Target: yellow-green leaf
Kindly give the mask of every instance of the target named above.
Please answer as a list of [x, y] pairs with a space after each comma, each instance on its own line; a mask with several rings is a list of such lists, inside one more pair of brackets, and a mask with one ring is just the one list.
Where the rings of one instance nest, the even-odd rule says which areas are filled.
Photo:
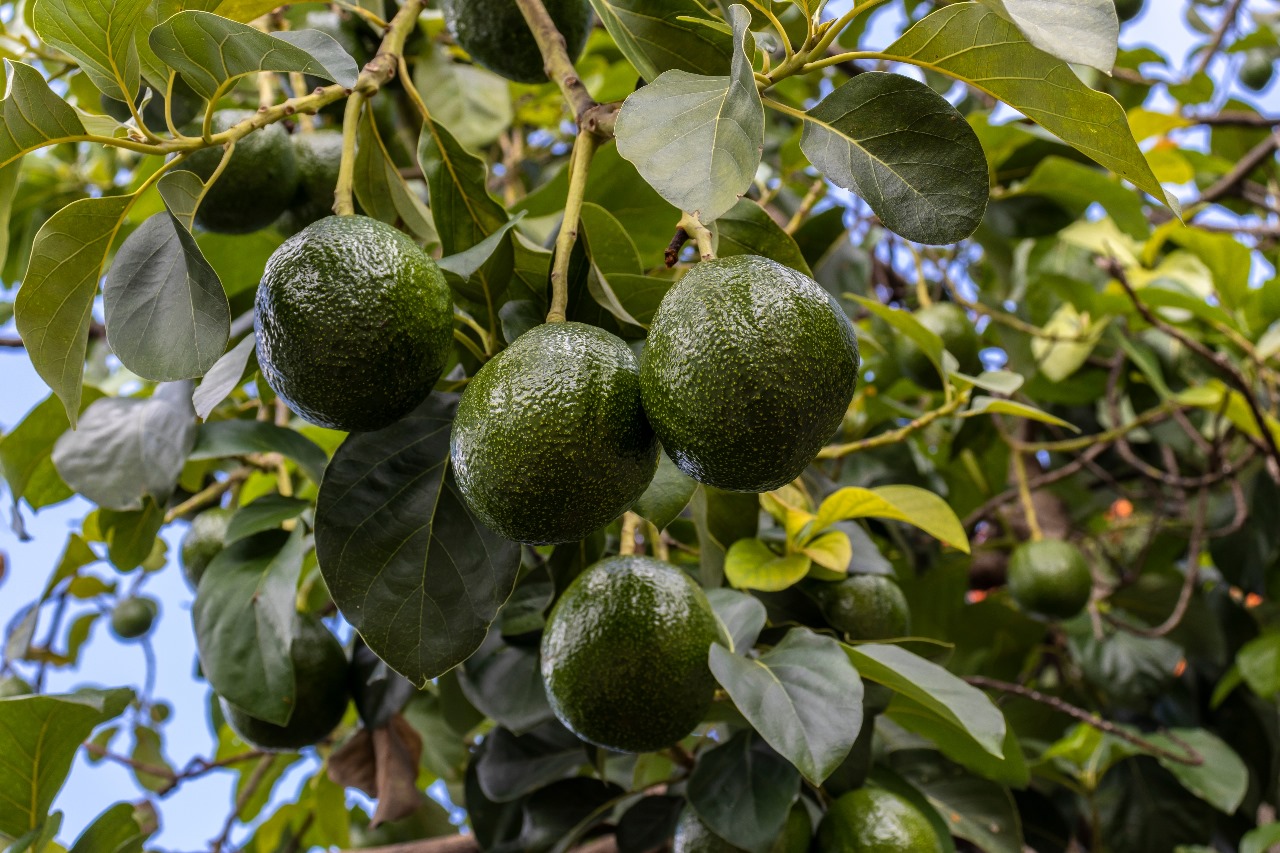
[[742, 589], [754, 589], [764, 591], [778, 591], [786, 589], [798, 582], [806, 576], [810, 567], [810, 558], [802, 554], [793, 554], [780, 557], [773, 553], [765, 543], [756, 538], [737, 540], [730, 548], [725, 557], [725, 575], [732, 586]]
[[842, 531], [834, 530], [820, 535], [802, 549], [802, 552], [818, 565], [833, 572], [846, 573], [852, 557], [852, 546], [847, 534]]
[[1073, 424], [1034, 407], [1009, 400], [980, 396], [975, 399], [970, 409], [964, 413], [961, 417], [970, 417], [986, 414], [1005, 414], [1063, 427], [1079, 433], [1080, 429]]
[[904, 485], [893, 485], [870, 489], [851, 487], [838, 490], [827, 498], [819, 509], [814, 529], [821, 530], [838, 521], [868, 517], [874, 517], [901, 521], [914, 525], [942, 542], [966, 553], [970, 551], [968, 539], [961, 522], [947, 503], [933, 493], [917, 487]]

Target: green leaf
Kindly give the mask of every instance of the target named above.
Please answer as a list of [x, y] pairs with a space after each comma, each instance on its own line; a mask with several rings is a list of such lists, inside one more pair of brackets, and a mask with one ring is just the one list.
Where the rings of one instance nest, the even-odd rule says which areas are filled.
[[295, 709], [296, 686], [290, 650], [295, 634], [296, 619], [295, 601], [305, 550], [303, 532], [300, 527], [291, 534], [269, 532], [231, 544], [214, 558], [202, 576], [192, 611], [199, 657], [204, 675], [218, 695], [257, 719], [283, 726], [288, 723]]
[[1280, 844], [1280, 823], [1273, 823], [1255, 829], [1249, 832], [1242, 838], [1239, 853], [1266, 853], [1274, 849], [1274, 845]]
[[1029, 178], [1004, 195], [1005, 199], [1027, 196], [1049, 198], [1056, 202], [1069, 205], [1083, 213], [1090, 204], [1097, 203], [1103, 205], [1119, 229], [1136, 239], [1145, 239], [1150, 229], [1140, 196], [1117, 182], [1113, 177], [1095, 168], [1058, 156], [1049, 156], [1039, 162]]
[[824, 529], [837, 521], [869, 517], [892, 519], [912, 524], [943, 542], [967, 554], [970, 550], [968, 539], [962, 524], [948, 504], [934, 493], [916, 487], [904, 485], [881, 486], [875, 489], [851, 488], [839, 489], [822, 502], [812, 528], [815, 532]]
[[970, 408], [962, 414], [962, 417], [971, 417], [981, 415], [1004, 414], [1055, 425], [1066, 428], [1079, 434], [1080, 429], [1073, 424], [1043, 411], [1032, 406], [1005, 399], [999, 399], [986, 396], [979, 396], [974, 399]]
[[[658, 467], [653, 479], [632, 510], [655, 525], [659, 530], [663, 530], [681, 514], [690, 501], [698, 483], [686, 475], [663, 453], [660, 457]], [[4, 447], [0, 444], [0, 457]]]
[[730, 638], [732, 643], [732, 651], [736, 654], [745, 655], [754, 645], [767, 620], [767, 612], [765, 606], [754, 596], [734, 590], [721, 587], [707, 591], [707, 597]]
[[106, 2], [89, 2], [85, 0], [36, 0], [34, 11], [34, 27], [42, 41], [61, 49], [78, 60], [79, 67], [102, 93], [123, 102], [132, 102], [138, 90], [140, 73], [139, 59], [134, 40], [134, 31], [149, 0], [110, 0]]
[[1260, 697], [1266, 700], [1273, 699], [1280, 690], [1280, 632], [1273, 632], [1259, 637], [1245, 644], [1238, 652], [1236, 662], [1242, 676], [1251, 689]]
[[497, 253], [511, 247], [507, 235], [525, 215], [521, 212], [474, 246], [455, 255], [441, 258], [438, 263], [451, 287], [465, 298], [474, 300], [484, 298], [483, 280], [476, 278], [484, 269], [489, 260]]
[[394, 226], [402, 222], [415, 239], [430, 252], [439, 246], [440, 241], [430, 211], [408, 185], [395, 164], [382, 139], [372, 109], [363, 111], [357, 133], [357, 154], [354, 166], [354, 191], [361, 208], [372, 217]]
[[855, 302], [905, 336], [922, 351], [939, 372], [940, 376], [946, 376], [943, 361], [944, 344], [940, 336], [926, 327], [909, 311], [892, 308], [877, 300], [867, 298], [846, 292], [845, 297]]
[[179, 72], [195, 92], [207, 99], [213, 97], [226, 84], [242, 75], [258, 71], [297, 72], [322, 78], [352, 88], [360, 71], [355, 62], [332, 37], [315, 30], [302, 30], [269, 34], [252, 27], [203, 11], [188, 10], [170, 17], [151, 32], [149, 42], [157, 57], [171, 68]]
[[[497, 631], [491, 631], [481, 648], [457, 670], [459, 686], [469, 702], [490, 719], [518, 736], [542, 727], [543, 735], [559, 741], [564, 730], [554, 719], [541, 675], [539, 654], [536, 646], [530, 647], [506, 644]], [[573, 738], [579, 749], [582, 743]], [[553, 723], [551, 727], [543, 726], [549, 722]], [[501, 801], [496, 794], [489, 795]]]
[[433, 118], [450, 128], [460, 144], [473, 150], [480, 150], [496, 141], [501, 134], [511, 126], [514, 116], [509, 83], [497, 75], [470, 64], [453, 61], [445, 47], [438, 45], [419, 57], [414, 69], [414, 84]]
[[1195, 751], [1204, 760], [1197, 766], [1172, 760], [1162, 755], [1156, 756], [1161, 765], [1175, 776], [1186, 789], [1227, 815], [1235, 814], [1249, 788], [1249, 770], [1236, 752], [1216, 735], [1204, 729], [1175, 728], [1166, 733], [1162, 732], [1147, 736], [1148, 740], [1176, 755], [1185, 754], [1185, 744]]
[[149, 834], [142, 829], [134, 818], [135, 806], [128, 802], [120, 802], [110, 807], [99, 815], [80, 835], [70, 849], [69, 853], [142, 853], [144, 844]]
[[162, 505], [171, 494], [195, 441], [196, 425], [190, 402], [190, 383], [172, 383], [159, 386], [150, 398], [103, 398], [88, 406], [78, 430], [66, 433], [56, 442], [52, 455], [54, 466], [69, 486], [103, 508], [121, 511], [142, 509], [144, 497], [149, 496]]
[[27, 152], [58, 142], [68, 141], [86, 135], [86, 130], [76, 110], [50, 89], [40, 72], [26, 64], [5, 59], [4, 66], [7, 89], [6, 96], [0, 103], [0, 166], [8, 166]]
[[794, 239], [755, 201], [741, 198], [736, 205], [716, 221], [718, 238], [717, 251], [719, 257], [748, 254], [767, 257], [812, 277], [813, 273]]
[[724, 562], [724, 574], [729, 583], [736, 588], [766, 591], [779, 591], [789, 588], [804, 578], [810, 570], [811, 562], [808, 556], [798, 553], [779, 556], [763, 541], [753, 538], [745, 538], [734, 542], [727, 551]]
[[886, 60], [908, 62], [965, 81], [1011, 106], [1108, 169], [1135, 184], [1140, 189], [1177, 210], [1177, 200], [1165, 193], [1134, 139], [1124, 112], [1114, 98], [1087, 88], [1071, 68], [1028, 42], [1013, 24], [978, 3], [961, 3], [944, 6], [923, 19], [877, 56]]
[[92, 310], [103, 263], [124, 217], [133, 201], [132, 195], [81, 199], [58, 211], [40, 228], [31, 251], [30, 262], [15, 303], [16, 324], [34, 368], [64, 403], [72, 428], [76, 426]]
[[653, 82], [661, 73], [674, 69], [701, 75], [724, 75], [730, 71], [733, 43], [726, 33], [681, 18], [707, 19], [707, 12], [697, 0], [591, 0], [592, 6], [620, 50], [644, 80]]
[[516, 735], [503, 728], [495, 728], [485, 739], [485, 744], [476, 761], [478, 782], [487, 798], [494, 802], [510, 802], [529, 794], [559, 779], [571, 775], [588, 760], [582, 742], [557, 721], [551, 720], [525, 735]]
[[512, 592], [520, 560], [520, 547], [483, 528], [466, 507], [449, 466], [449, 436], [458, 396], [434, 393], [414, 412], [382, 431], [349, 435], [335, 455], [322, 482], [316, 514], [316, 545], [320, 566], [335, 603], [375, 653], [419, 688], [463, 661], [479, 648], [501, 605]]
[[53, 801], [64, 781], [78, 748], [96, 726], [119, 715], [133, 699], [133, 691], [123, 690], [87, 691], [64, 695], [33, 695], [0, 700], [0, 755], [4, 756], [6, 771], [0, 774], [0, 834], [16, 838], [40, 827], [45, 821]]
[[195, 214], [207, 190], [206, 184], [193, 172], [180, 169], [164, 175], [157, 183], [157, 189], [170, 213], [179, 221], [186, 230], [192, 231]]
[[857, 646], [845, 646], [844, 650], [862, 677], [883, 685], [912, 700], [973, 738], [988, 753], [998, 758], [1002, 756], [1006, 730], [1005, 718], [985, 694], [936, 664], [897, 646], [876, 644], [864, 644]]
[[598, 205], [586, 201], [582, 207], [580, 225], [584, 248], [591, 263], [588, 288], [595, 301], [622, 323], [639, 326], [641, 322], [629, 313], [610, 284], [613, 275], [642, 277], [643, 271], [637, 250], [625, 228], [610, 212]]
[[147, 726], [135, 725], [133, 730], [134, 744], [129, 757], [140, 765], [132, 768], [134, 779], [141, 788], [158, 793], [168, 790], [171, 786], [171, 778], [163, 775], [156, 775], [140, 768], [144, 766], [173, 769], [163, 754], [163, 741], [160, 733], [157, 729]]
[[99, 528], [108, 546], [108, 556], [111, 563], [121, 572], [129, 572], [141, 565], [153, 551], [158, 533], [164, 522], [164, 510], [155, 500], [147, 498], [141, 510], [122, 512], [106, 509], [99, 509], [98, 522]]
[[220, 281], [188, 230], [169, 211], [152, 215], [123, 242], [104, 280], [103, 295], [108, 343], [123, 365], [146, 380], [166, 382], [203, 376], [222, 356], [229, 337], [230, 309]]
[[900, 75], [874, 72], [854, 76], [807, 112], [800, 146], [810, 161], [828, 180], [862, 196], [889, 229], [912, 241], [934, 245], [951, 244], [970, 236], [981, 222], [989, 196], [989, 176], [986, 158], [975, 132], [951, 104], [925, 84]]
[[1110, 74], [1116, 61], [1119, 26], [1114, 0], [982, 0], [1012, 21], [1034, 46], [1069, 63], [1089, 66]]
[[[7, 260], [10, 243], [10, 222], [14, 199], [18, 188], [21, 165], [21, 161], [14, 161], [0, 168], [0, 270], [2, 270]], [[12, 315], [12, 306], [10, 302], [0, 306], [0, 324], [7, 323]]]
[[1007, 788], [973, 776], [929, 750], [910, 749], [896, 751], [890, 755], [890, 765], [920, 790], [939, 813], [947, 819], [948, 828], [952, 834], [971, 842], [984, 853], [1022, 853], [1024, 846], [1020, 816], [1016, 805]]
[[192, 401], [197, 416], [203, 420], [225, 399], [244, 382], [251, 363], [255, 364], [256, 340], [254, 334], [248, 334], [235, 346], [222, 355], [206, 372], [200, 384], [193, 393]]
[[712, 644], [708, 658], [712, 672], [750, 723], [779, 754], [791, 761], [812, 784], [819, 785], [845, 760], [863, 724], [863, 686], [857, 672], [837, 641], [802, 628], [792, 628], [778, 645], [754, 660], [735, 655], [720, 644]]
[[224, 541], [229, 543], [280, 527], [283, 522], [295, 518], [310, 506], [310, 501], [276, 494], [268, 494], [238, 509], [232, 517], [224, 535]]
[[[75, 493], [64, 482], [54, 466], [51, 456], [55, 443], [70, 427], [64, 408], [56, 396], [50, 395], [26, 414], [22, 420], [0, 439], [0, 464], [11, 493], [15, 499], [24, 498], [34, 510], [70, 498]], [[103, 395], [96, 388], [88, 387], [82, 397], [82, 410]]]
[[692, 501], [692, 512], [698, 536], [700, 565], [702, 585], [707, 588], [719, 587], [723, 579], [725, 556], [729, 547], [738, 540], [754, 537], [758, 529], [759, 500], [757, 495], [724, 491], [700, 484], [696, 489]]
[[702, 822], [718, 836], [751, 853], [766, 853], [780, 833], [799, 792], [801, 778], [794, 766], [750, 730], [739, 732], [726, 742], [701, 754], [691, 774], [686, 792], [690, 804]]
[[615, 122], [618, 153], [633, 163], [647, 182], [675, 207], [698, 215], [706, 225], [730, 210], [750, 186], [761, 158], [764, 136], [764, 116], [751, 65], [750, 12], [737, 4], [729, 10], [734, 29], [734, 48], [731, 73], [727, 76], [703, 76], [680, 70], [668, 70], [627, 98]]
[[323, 449], [309, 439], [293, 430], [262, 421], [229, 420], [207, 423], [200, 426], [195, 445], [187, 457], [193, 460], [226, 458], [256, 453], [278, 452], [293, 460], [304, 474], [314, 482], [320, 483], [328, 459]]

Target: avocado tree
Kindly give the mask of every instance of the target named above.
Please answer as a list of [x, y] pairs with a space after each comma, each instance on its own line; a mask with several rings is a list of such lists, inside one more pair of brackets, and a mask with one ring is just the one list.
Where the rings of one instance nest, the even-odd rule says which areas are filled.
[[[274, 0], [21, 0], [0, 4], [0, 263], [9, 346], [47, 382], [51, 394], [27, 413], [4, 411], [0, 456], [18, 538], [31, 514], [79, 495], [91, 505], [52, 566], [8, 565], [8, 572], [49, 573], [37, 599], [10, 608], [0, 664], [0, 839], [14, 852], [163, 849], [166, 796], [228, 773], [237, 779], [208, 850], [569, 851], [1233, 851], [1259, 853], [1280, 842], [1280, 284], [1279, 120], [1256, 103], [1280, 55], [1280, 16], [1253, 2], [1138, 0], [439, 0], [285, 3]], [[171, 705], [147, 682], [50, 693], [47, 673], [76, 666], [86, 642], [151, 644], [156, 619], [190, 621], [208, 703], [175, 711], [209, 718], [209, 741], [182, 755], [165, 738]], [[139, 787], [94, 819], [57, 795], [77, 754], [129, 767]], [[1154, 47], [1119, 51], [1119, 31], [1175, 10], [1198, 42], [1185, 62]], [[149, 587], [161, 573], [184, 573], [192, 594], [161, 609]], [[314, 768], [295, 796], [275, 784], [297, 766]]]

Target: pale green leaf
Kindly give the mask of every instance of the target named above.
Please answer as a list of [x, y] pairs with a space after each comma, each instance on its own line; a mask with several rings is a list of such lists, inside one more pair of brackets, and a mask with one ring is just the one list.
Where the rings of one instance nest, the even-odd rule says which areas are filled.
[[463, 147], [479, 150], [493, 143], [512, 123], [514, 116], [509, 84], [502, 77], [470, 64], [453, 61], [443, 46], [437, 46], [419, 59], [414, 70], [414, 83], [433, 119], [449, 127]]
[[255, 355], [256, 340], [253, 334], [247, 334], [237, 345], [226, 352], [219, 359], [205, 374], [200, 384], [193, 393], [192, 402], [198, 417], [203, 420], [208, 418], [213, 409], [235, 390], [243, 382], [251, 360]]
[[824, 500], [818, 511], [813, 529], [822, 530], [838, 521], [868, 517], [891, 519], [912, 524], [946, 544], [966, 553], [970, 551], [968, 539], [962, 524], [948, 504], [935, 494], [917, 487], [904, 485], [892, 485], [870, 489], [851, 487], [838, 490]]
[[988, 5], [998, 10], [1015, 23], [1030, 42], [1042, 50], [1068, 62], [1093, 67], [1110, 74], [1115, 64], [1119, 34], [1119, 23], [1114, 0], [982, 0]]
[[779, 591], [791, 587], [806, 576], [810, 567], [810, 558], [803, 554], [792, 554], [779, 557], [762, 541], [751, 537], [733, 542], [726, 554], [724, 568], [725, 577], [732, 586], [741, 589], [755, 589], [763, 591]]
[[984, 396], [979, 396], [974, 399], [970, 409], [963, 413], [962, 417], [971, 417], [979, 415], [1004, 414], [1064, 427], [1078, 433], [1080, 429], [1073, 424], [1029, 405], [1010, 400], [1000, 399]]
[[853, 556], [852, 544], [847, 534], [839, 530], [832, 530], [818, 536], [802, 548], [802, 553], [809, 557], [813, 562], [833, 572], [846, 573]]
[[43, 41], [61, 49], [78, 60], [80, 68], [103, 94], [123, 102], [132, 102], [138, 90], [140, 73], [139, 57], [135, 44], [135, 29], [149, 0], [36, 0], [34, 11], [34, 28]]

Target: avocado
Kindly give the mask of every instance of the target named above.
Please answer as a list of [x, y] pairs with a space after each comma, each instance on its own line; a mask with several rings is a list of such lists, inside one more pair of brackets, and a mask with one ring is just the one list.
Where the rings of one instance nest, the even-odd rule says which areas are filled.
[[855, 391], [860, 361], [854, 327], [834, 299], [812, 279], [777, 262], [759, 256], [741, 255], [699, 263], [665, 295], [652, 321], [641, 362], [641, 384], [645, 409], [668, 455], [685, 474], [705, 484], [732, 491], [759, 492], [775, 489], [796, 479], [840, 425]]
[[910, 629], [910, 615], [908, 603], [900, 587], [891, 578], [879, 575], [859, 574], [838, 582], [820, 584], [815, 590], [815, 595], [824, 616], [832, 627], [856, 641], [878, 641], [905, 637]]
[[596, 563], [572, 581], [551, 612], [541, 643], [541, 670], [551, 708], [559, 720], [582, 739], [610, 750], [639, 753], [667, 748], [692, 732], [710, 707], [717, 684], [707, 664], [710, 644], [722, 640], [718, 620], [701, 588], [686, 573], [670, 564], [644, 556], [617, 556]]
[[1144, 5], [1144, 0], [1115, 0], [1115, 4], [1118, 18], [1122, 23], [1131, 20], [1140, 14]]
[[[938, 302], [916, 311], [914, 316], [921, 324], [941, 338], [945, 348], [956, 358], [961, 372], [973, 376], [982, 370], [980, 355], [981, 346], [977, 333], [962, 307], [952, 302]], [[943, 384], [937, 369], [924, 352], [909, 339], [902, 338], [899, 343], [899, 358], [903, 374], [925, 390], [942, 390]]]
[[1008, 585], [1012, 597], [1024, 610], [1057, 619], [1069, 619], [1079, 614], [1089, 602], [1092, 589], [1092, 576], [1084, 556], [1074, 544], [1059, 540], [1040, 540], [1023, 543], [1013, 552], [1008, 565]]
[[180, 559], [184, 576], [193, 590], [197, 588], [200, 580], [211, 561], [224, 549], [226, 533], [234, 512], [230, 509], [217, 507], [206, 510], [195, 517], [182, 540], [180, 550]]
[[151, 631], [158, 611], [158, 604], [154, 599], [138, 596], [131, 596], [120, 601], [112, 610], [109, 623], [112, 634], [122, 640], [133, 640], [142, 638]]
[[1246, 52], [1245, 57], [1240, 73], [1240, 83], [1254, 92], [1260, 92], [1270, 84], [1273, 78], [1275, 61], [1272, 53], [1266, 50], [1253, 49]]
[[[514, 82], [535, 84], [548, 82], [543, 58], [535, 39], [515, 0], [441, 0], [440, 6], [453, 38], [478, 64]], [[564, 38], [571, 61], [576, 61], [581, 55], [592, 27], [592, 13], [589, 0], [544, 0], [545, 8]]]
[[297, 192], [290, 207], [281, 217], [278, 226], [283, 233], [293, 234], [310, 224], [333, 214], [336, 187], [341, 161], [343, 141], [341, 132], [336, 130], [318, 130], [293, 134], [292, 139], [298, 172]]
[[290, 653], [295, 679], [295, 705], [293, 713], [287, 725], [279, 726], [253, 717], [224, 699], [220, 699], [221, 709], [228, 723], [240, 738], [255, 748], [271, 751], [294, 751], [318, 742], [328, 735], [342, 720], [348, 704], [347, 674], [348, 662], [344, 651], [337, 639], [321, 621], [313, 616], [299, 614]]
[[301, 416], [318, 425], [349, 431], [373, 431], [387, 426], [421, 404], [441, 375], [452, 349], [452, 297], [441, 270], [411, 239], [393, 227], [364, 216], [330, 216], [309, 225], [278, 248], [268, 260], [257, 294], [255, 321], [259, 366], [269, 386]]
[[579, 540], [626, 512], [640, 497], [657, 471], [658, 445], [641, 404], [639, 372], [632, 352], [622, 340], [600, 328], [576, 322], [542, 324], [526, 332], [478, 371], [461, 395], [451, 438], [452, 465], [466, 503], [487, 526], [506, 538], [530, 544], [548, 544]]
[[[293, 200], [298, 180], [298, 171], [289, 135], [281, 124], [272, 124], [255, 130], [238, 140], [224, 171], [206, 193], [196, 212], [195, 222], [208, 231], [226, 234], [246, 234], [268, 226], [280, 216]], [[197, 150], [182, 165], [207, 183], [217, 169], [224, 153], [222, 146]], [[216, 135], [256, 115], [250, 110], [221, 110], [213, 116], [212, 130]]]
[[913, 804], [901, 796], [879, 787], [867, 786], [842, 795], [831, 805], [819, 826], [816, 848], [826, 853], [942, 853], [943, 847], [932, 822]]

